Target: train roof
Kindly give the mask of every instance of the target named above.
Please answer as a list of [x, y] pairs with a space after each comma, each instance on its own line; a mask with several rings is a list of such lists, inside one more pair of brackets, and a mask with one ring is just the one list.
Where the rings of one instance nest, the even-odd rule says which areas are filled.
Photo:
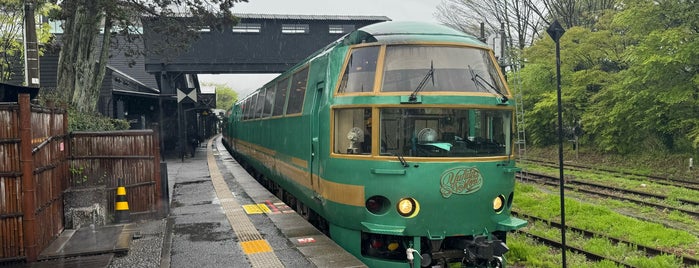
[[[396, 44], [401, 43], [438, 42], [446, 42], [463, 43], [483, 47], [489, 49], [488, 45], [482, 42], [473, 36], [443, 25], [433, 23], [412, 21], [386, 21], [369, 25], [358, 29], [331, 43], [312, 54], [305, 59], [278, 76], [266, 83], [262, 88], [276, 81], [286, 74], [291, 73], [312, 59], [327, 52], [337, 46], [344, 46], [365, 43], [381, 42], [382, 43], [392, 43]], [[236, 103], [240, 103], [246, 99], [254, 95], [257, 91], [257, 89], [243, 98], [239, 99]]]
[[345, 37], [344, 43], [348, 45], [354, 44], [375, 42], [390, 43], [425, 42], [454, 42], [465, 43], [480, 46], [488, 46], [480, 41], [474, 36], [461, 32], [447, 26], [432, 23], [411, 21], [388, 21], [369, 25], [361, 28], [351, 33]]

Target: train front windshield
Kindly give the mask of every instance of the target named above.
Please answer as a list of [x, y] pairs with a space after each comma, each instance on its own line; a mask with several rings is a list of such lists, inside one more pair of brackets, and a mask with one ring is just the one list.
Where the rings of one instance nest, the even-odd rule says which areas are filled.
[[419, 108], [396, 108], [387, 107], [379, 109], [379, 138], [371, 137], [372, 131], [371, 124], [372, 108], [349, 108], [335, 109], [335, 152], [342, 154], [362, 154], [367, 155], [372, 153], [372, 147], [379, 145], [378, 154], [386, 156], [445, 157], [473, 157], [506, 156], [511, 154], [512, 118], [512, 111], [496, 109]]
[[510, 154], [511, 127], [511, 111], [501, 110], [466, 109], [426, 108], [385, 108], [381, 109], [380, 120], [381, 124], [379, 141], [381, 145], [380, 155], [397, 155], [423, 157], [469, 157], [492, 156], [504, 156]]
[[[377, 84], [380, 92], [483, 92], [502, 95], [507, 93], [497, 70], [497, 64], [494, 63], [487, 50], [473, 47], [434, 45], [387, 45], [383, 65], [381, 79]], [[338, 92], [343, 93], [372, 92], [377, 74], [377, 65], [379, 60], [380, 46], [357, 47], [352, 50], [341, 80]], [[423, 80], [426, 82], [420, 85]]]
[[[335, 153], [346, 154], [369, 154], [409, 156], [420, 157], [475, 157], [506, 156], [511, 155], [512, 111], [504, 109], [430, 108], [417, 108], [385, 107], [379, 109], [379, 138], [371, 137], [372, 130], [370, 122], [373, 117], [371, 108], [344, 108], [335, 110]], [[440, 45], [421, 45], [399, 44], [385, 46], [385, 56], [380, 58], [382, 48], [378, 46], [357, 47], [352, 50], [340, 82], [338, 93], [355, 93], [368, 92], [387, 93], [398, 92], [415, 95], [425, 92], [481, 92], [504, 96], [507, 92], [495, 63], [487, 50], [475, 47]]]
[[399, 45], [387, 46], [381, 88], [381, 92], [415, 91], [426, 76], [430, 76], [419, 91], [426, 92], [432, 91], [461, 92], [486, 92], [501, 95], [505, 90], [494, 63], [486, 50], [468, 47]]

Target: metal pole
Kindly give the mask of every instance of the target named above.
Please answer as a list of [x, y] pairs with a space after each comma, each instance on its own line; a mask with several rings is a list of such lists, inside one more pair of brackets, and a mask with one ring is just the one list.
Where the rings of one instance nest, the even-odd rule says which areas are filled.
[[566, 267], [566, 237], [565, 208], [564, 187], [565, 179], [564, 181], [563, 142], [562, 112], [561, 89], [560, 58], [560, 46], [559, 42], [556, 42], [556, 61], [557, 83], [557, 95], [558, 117], [558, 134], [559, 144], [558, 148], [559, 162], [560, 193], [561, 215], [561, 229], [562, 251], [563, 267]]
[[182, 115], [182, 106], [180, 102], [178, 101], [177, 105], [178, 125], [178, 137], [181, 161], [184, 162], [185, 146], [183, 139], [184, 139], [183, 135], [182, 120], [183, 116]]
[[24, 45], [25, 67], [25, 75], [26, 85], [30, 87], [39, 87], [40, 83], [39, 74], [39, 57], [38, 46], [35, 22], [35, 14], [36, 0], [25, 1], [24, 9], [25, 13], [24, 24]]
[[559, 41], [561, 36], [563, 35], [565, 31], [556, 19], [550, 26], [547, 31], [556, 44], [556, 62], [557, 84], [558, 123], [558, 133], [559, 145], [558, 149], [559, 161], [559, 175], [560, 183], [559, 183], [561, 214], [561, 239], [562, 261], [562, 267], [567, 267], [566, 260], [566, 253], [567, 249], [566, 244], [566, 234], [565, 211], [564, 183], [563, 154], [563, 137], [562, 114], [561, 87], [560, 58], [560, 45]]

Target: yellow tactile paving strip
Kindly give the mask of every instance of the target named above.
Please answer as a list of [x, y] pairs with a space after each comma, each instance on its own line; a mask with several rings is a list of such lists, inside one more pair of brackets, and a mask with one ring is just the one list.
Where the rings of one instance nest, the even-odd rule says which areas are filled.
[[247, 214], [254, 214], [271, 213], [271, 210], [264, 204], [251, 204], [247, 205], [243, 205], [243, 208]]
[[244, 210], [238, 203], [225, 182], [219, 170], [213, 153], [212, 144], [214, 139], [210, 139], [207, 145], [207, 157], [210, 175], [214, 188], [223, 210], [228, 220], [240, 242], [241, 247], [251, 263], [252, 267], [284, 267], [266, 240], [264, 240], [247, 216]]
[[241, 246], [244, 253], [249, 254], [267, 252], [272, 252], [273, 250], [265, 240], [255, 240], [251, 241], [241, 242]]

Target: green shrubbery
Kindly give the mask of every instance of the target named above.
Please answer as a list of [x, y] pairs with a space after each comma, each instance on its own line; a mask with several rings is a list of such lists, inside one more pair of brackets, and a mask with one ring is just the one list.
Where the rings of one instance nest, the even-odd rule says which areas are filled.
[[130, 128], [128, 121], [121, 119], [115, 119], [104, 116], [100, 114], [88, 114], [80, 113], [73, 109], [68, 109], [68, 113], [69, 131], [100, 131], [121, 130], [125, 130]]
[[113, 119], [100, 114], [87, 114], [79, 112], [75, 108], [70, 106], [66, 100], [66, 97], [56, 90], [42, 89], [42, 90], [39, 96], [39, 103], [45, 107], [55, 107], [65, 109], [68, 111], [68, 125], [69, 131], [101, 131], [122, 130], [126, 130], [130, 128], [128, 121], [121, 119]]

